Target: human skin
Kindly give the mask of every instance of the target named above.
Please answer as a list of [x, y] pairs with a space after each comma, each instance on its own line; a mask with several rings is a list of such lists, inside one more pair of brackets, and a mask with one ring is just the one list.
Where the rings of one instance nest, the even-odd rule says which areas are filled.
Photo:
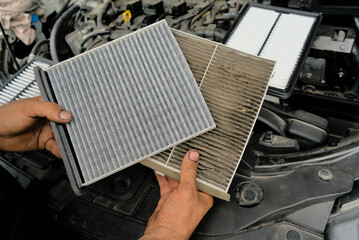
[[144, 235], [140, 240], [157, 239], [189, 239], [189, 238], [201, 220], [213, 205], [213, 198], [211, 195], [198, 191], [196, 183], [197, 168], [199, 160], [199, 152], [195, 150], [191, 150], [186, 153], [182, 161], [180, 177], [179, 181], [174, 179], [156, 174], [160, 189], [161, 197], [155, 210], [148, 222]]
[[61, 155], [55, 139], [50, 127], [50, 121], [64, 124], [70, 122], [72, 118], [72, 114], [65, 110], [55, 103], [45, 102], [40, 96], [38, 97], [30, 98], [16, 101], [6, 104], [0, 107], [0, 151], [17, 152], [22, 152], [46, 149], [61, 159]]
[[[213, 197], [208, 194], [198, 191], [196, 183], [197, 168], [200, 156], [198, 150], [189, 150], [182, 160], [180, 177], [179, 181], [174, 179], [156, 174], [160, 189], [161, 197], [156, 208], [149, 221], [142, 240], [155, 239], [188, 239], [191, 235], [201, 220], [213, 205]], [[40, 97], [26, 99], [15, 101], [0, 107], [0, 151], [11, 151], [22, 152], [46, 149], [58, 157], [62, 158], [59, 149], [50, 127], [50, 121], [66, 124], [72, 120], [72, 114], [65, 110], [55, 103], [46, 102]]]

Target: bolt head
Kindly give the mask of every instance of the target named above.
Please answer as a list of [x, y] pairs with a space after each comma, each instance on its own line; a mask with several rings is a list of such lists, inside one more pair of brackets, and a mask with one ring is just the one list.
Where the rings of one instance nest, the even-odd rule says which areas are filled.
[[265, 142], [272, 143], [273, 141], [273, 137], [272, 132], [269, 131], [267, 132], [263, 135], [263, 141]]
[[301, 238], [300, 234], [296, 231], [294, 230], [289, 230], [286, 235], [286, 239], [289, 240], [300, 240]]
[[331, 180], [333, 176], [330, 170], [328, 169], [322, 169], [318, 171], [318, 174], [319, 178], [325, 181], [327, 181]]
[[129, 189], [131, 182], [129, 176], [125, 175], [121, 175], [112, 180], [112, 186], [111, 188], [113, 192], [119, 194], [124, 193]]
[[264, 196], [264, 192], [262, 188], [257, 183], [250, 181], [247, 181], [240, 183], [235, 189], [234, 197], [237, 203], [241, 206], [247, 206], [247, 207], [259, 205], [258, 204], [263, 200]]

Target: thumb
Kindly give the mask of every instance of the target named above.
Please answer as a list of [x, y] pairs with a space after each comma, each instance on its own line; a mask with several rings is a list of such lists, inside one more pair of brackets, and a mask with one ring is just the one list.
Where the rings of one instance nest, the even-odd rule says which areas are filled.
[[197, 190], [196, 182], [197, 168], [198, 163], [199, 159], [199, 152], [196, 150], [189, 150], [184, 157], [181, 164], [180, 181], [180, 185], [188, 187], [188, 185], [196, 190]]
[[33, 103], [29, 103], [29, 105], [27, 109], [28, 113], [28, 116], [35, 117], [42, 117], [46, 118], [51, 121], [53, 121], [59, 123], [66, 123], [70, 122], [72, 118], [72, 114], [69, 112], [63, 109], [58, 104], [50, 102], [41, 101], [37, 101], [34, 99]]

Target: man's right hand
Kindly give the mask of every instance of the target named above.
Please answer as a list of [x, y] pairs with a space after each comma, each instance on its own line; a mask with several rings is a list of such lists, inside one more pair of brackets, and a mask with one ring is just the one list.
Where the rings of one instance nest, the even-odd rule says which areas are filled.
[[198, 191], [196, 184], [197, 167], [199, 159], [199, 153], [195, 150], [191, 150], [186, 153], [182, 161], [180, 177], [180, 181], [168, 177], [162, 176], [156, 174], [159, 183], [161, 194], [161, 199], [160, 199], [157, 207], [149, 220], [144, 236], [140, 239], [188, 239], [191, 235], [201, 220], [212, 206], [213, 204], [213, 197], [206, 193]]

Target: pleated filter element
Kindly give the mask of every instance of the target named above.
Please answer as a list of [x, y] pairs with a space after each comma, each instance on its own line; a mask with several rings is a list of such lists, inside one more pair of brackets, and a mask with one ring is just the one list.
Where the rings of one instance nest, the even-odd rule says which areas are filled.
[[79, 186], [86, 186], [109, 175], [182, 142], [215, 128], [215, 124], [186, 60], [176, 40], [166, 22], [162, 21], [121, 38], [53, 66], [45, 71], [38, 74], [43, 95], [52, 100], [49, 96], [53, 90], [53, 100], [73, 114], [73, 120], [65, 126], [63, 133], [56, 137], [68, 139], [68, 144], [64, 141], [59, 141], [63, 156], [69, 163]]
[[236, 20], [224, 41], [226, 45], [235, 49], [275, 61], [276, 60], [275, 73], [269, 84], [268, 94], [282, 98], [288, 98], [293, 90], [296, 81], [310, 48], [321, 19], [320, 14], [293, 10], [286, 8], [282, 8], [252, 3], [245, 6]]
[[227, 193], [246, 146], [265, 96], [274, 66], [274, 62], [235, 50], [226, 46], [178, 31], [172, 30], [195, 76], [201, 91], [216, 123], [216, 128], [206, 133], [176, 146], [170, 151], [166, 151], [141, 162], [143, 164], [174, 178], [179, 179], [181, 161], [186, 152], [190, 149], [198, 149], [201, 155], [197, 173], [197, 185], [199, 189], [221, 199], [228, 200], [231, 196]]
[[45, 69], [50, 66], [50, 62], [44, 59], [36, 59], [25, 65], [16, 75], [3, 85], [0, 89], [0, 106], [1, 106], [12, 101], [31, 97], [40, 96], [40, 91], [35, 80], [33, 69], [37, 66], [43, 69]]

